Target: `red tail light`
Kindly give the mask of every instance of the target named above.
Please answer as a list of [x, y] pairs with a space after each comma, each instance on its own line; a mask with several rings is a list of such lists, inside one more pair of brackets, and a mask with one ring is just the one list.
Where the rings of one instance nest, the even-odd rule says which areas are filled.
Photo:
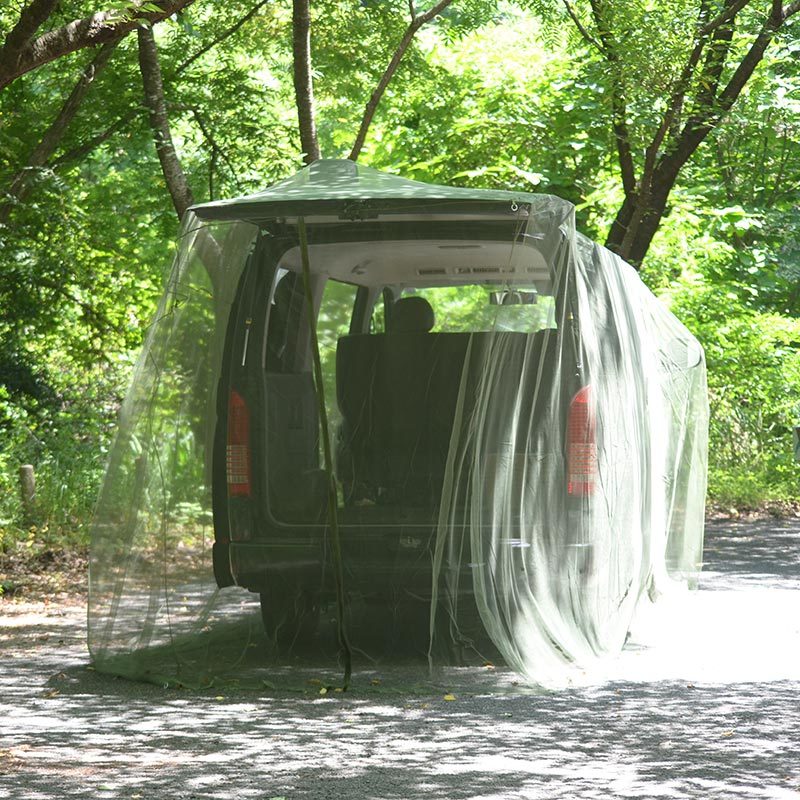
[[597, 471], [597, 457], [595, 427], [595, 413], [590, 386], [585, 386], [576, 393], [571, 402], [567, 424], [567, 490], [569, 495], [584, 496], [593, 495]]
[[251, 493], [251, 463], [249, 441], [249, 412], [245, 399], [237, 392], [232, 389], [229, 396], [226, 462], [228, 492], [229, 496], [242, 496], [249, 497]]

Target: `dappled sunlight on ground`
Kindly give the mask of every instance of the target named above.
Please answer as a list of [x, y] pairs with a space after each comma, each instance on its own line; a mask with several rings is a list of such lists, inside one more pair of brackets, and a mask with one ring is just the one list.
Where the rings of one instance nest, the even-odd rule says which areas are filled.
[[0, 673], [0, 796], [23, 799], [63, 797], [120, 798], [394, 798], [440, 797], [465, 799], [655, 797], [800, 798], [800, 565], [800, 524], [743, 523], [711, 526], [701, 592], [664, 605], [660, 627], [646, 626], [609, 670], [609, 683], [551, 693], [519, 693], [504, 670], [452, 671], [451, 701], [439, 690], [400, 692], [408, 673], [387, 667], [371, 671], [354, 693], [319, 695], [320, 683], [304, 681], [305, 691], [259, 694], [213, 688], [201, 694], [108, 678], [86, 668], [83, 608], [5, 603], [0, 620], [3, 669]]

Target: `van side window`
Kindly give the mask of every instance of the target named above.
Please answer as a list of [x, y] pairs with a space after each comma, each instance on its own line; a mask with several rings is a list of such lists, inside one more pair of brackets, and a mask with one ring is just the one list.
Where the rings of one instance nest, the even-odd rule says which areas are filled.
[[272, 373], [289, 373], [297, 371], [296, 359], [298, 346], [297, 338], [304, 311], [304, 293], [301, 274], [293, 272], [286, 272], [278, 276], [270, 305], [267, 329], [266, 370]]
[[372, 313], [369, 331], [371, 333], [384, 333], [387, 331], [391, 313], [391, 309], [396, 298], [393, 290], [389, 287], [385, 287], [376, 301]]
[[349, 333], [358, 287], [354, 285], [328, 279], [323, 290], [317, 321], [317, 332], [322, 366], [327, 415], [332, 431], [339, 424], [341, 417], [336, 400], [336, 356], [338, 340]]
[[379, 298], [373, 309], [369, 327], [369, 333], [375, 334], [384, 333], [386, 329], [385, 303], [383, 298]]

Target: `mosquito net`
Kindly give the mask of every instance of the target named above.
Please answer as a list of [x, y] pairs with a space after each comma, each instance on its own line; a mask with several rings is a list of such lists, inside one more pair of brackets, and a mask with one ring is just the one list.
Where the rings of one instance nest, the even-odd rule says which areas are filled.
[[354, 666], [356, 679], [383, 663], [402, 663], [424, 675], [439, 666], [504, 663], [532, 684], [556, 686], [592, 676], [594, 667], [621, 650], [638, 610], [669, 590], [693, 585], [701, 564], [706, 461], [707, 409], [703, 350], [621, 259], [575, 232], [573, 206], [552, 196], [428, 186], [344, 162], [322, 161], [257, 195], [195, 207], [184, 220], [177, 258], [126, 397], [92, 529], [88, 644], [97, 668], [135, 678], [200, 686], [224, 680], [262, 685], [290, 684], [304, 665]]

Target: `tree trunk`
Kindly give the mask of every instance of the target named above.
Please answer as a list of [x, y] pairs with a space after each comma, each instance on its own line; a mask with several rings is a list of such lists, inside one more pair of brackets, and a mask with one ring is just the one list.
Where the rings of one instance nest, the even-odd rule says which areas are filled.
[[[164, 93], [158, 54], [151, 28], [140, 28], [138, 32], [139, 42], [139, 59], [145, 93], [145, 102], [163, 175], [178, 217], [182, 219], [188, 208], [194, 204], [194, 197], [183, 170], [172, 140]], [[196, 252], [204, 265], [211, 281], [215, 299], [219, 302], [223, 295], [219, 290], [224, 274], [224, 266], [221, 262], [220, 247], [209, 228], [204, 227], [196, 232]]]
[[[668, 197], [674, 185], [678, 172], [672, 174], [658, 174], [647, 191], [632, 195], [624, 201], [618, 212], [605, 243], [606, 247], [616, 253], [630, 264], [639, 269], [657, 231], [666, 208]], [[628, 236], [630, 226], [636, 227]]]
[[22, 515], [23, 525], [26, 527], [36, 524], [36, 488], [34, 467], [30, 464], [19, 467], [19, 474], [20, 496], [22, 508]]
[[145, 101], [158, 155], [165, 181], [178, 217], [182, 218], [187, 209], [194, 204], [194, 198], [174, 147], [168, 119], [159, 60], [153, 33], [151, 27], [140, 27], [138, 31], [139, 61], [144, 87]]
[[309, 0], [293, 0], [293, 74], [301, 144], [306, 165], [321, 158], [316, 129], [313, 90], [310, 35], [310, 19]]
[[666, 203], [669, 192], [668, 191], [651, 194], [648, 201], [640, 210], [640, 219], [635, 233], [625, 245], [620, 256], [638, 269], [645, 257], [657, 231], [666, 208]]
[[636, 194], [628, 194], [619, 209], [609, 231], [605, 244], [608, 249], [620, 255], [623, 241], [627, 230], [633, 218], [636, 208]]

